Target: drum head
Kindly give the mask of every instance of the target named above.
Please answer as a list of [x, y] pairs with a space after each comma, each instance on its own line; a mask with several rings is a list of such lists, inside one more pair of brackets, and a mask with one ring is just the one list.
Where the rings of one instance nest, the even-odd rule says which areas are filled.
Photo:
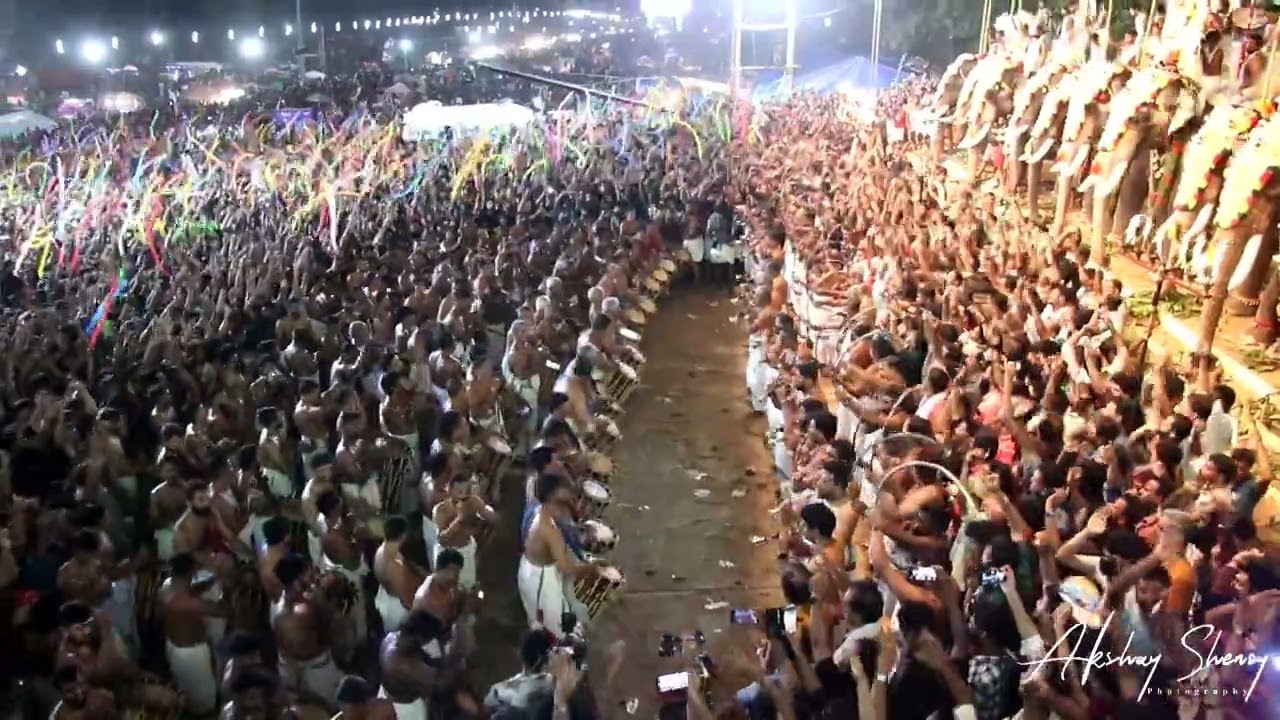
[[486, 446], [495, 452], [502, 455], [511, 455], [511, 448], [502, 439], [495, 436], [489, 436], [486, 440]]
[[659, 267], [666, 272], [671, 273], [675, 271], [676, 267], [674, 262], [668, 259], [664, 259], [659, 263]]
[[582, 493], [592, 500], [599, 502], [607, 502], [610, 496], [606, 488], [598, 482], [591, 480], [585, 480], [582, 485]]
[[611, 566], [600, 567], [600, 576], [604, 579], [613, 583], [618, 584], [622, 582], [623, 577], [620, 571]]
[[619, 364], [618, 367], [619, 371], [626, 377], [631, 380], [636, 380], [638, 376], [636, 371], [633, 367], [623, 364]]
[[691, 260], [691, 255], [688, 250], [680, 247], [675, 254], [677, 259], [684, 262]]
[[655, 293], [659, 292], [661, 290], [661, 286], [658, 282], [651, 278], [649, 278], [644, 281], [644, 286], [647, 291]]
[[627, 320], [633, 324], [642, 324], [644, 320], [644, 315], [640, 312], [636, 310], [628, 310], [626, 313]]
[[638, 302], [641, 311], [647, 314], [651, 314], [656, 311], [656, 304], [651, 298], [643, 298]]
[[616, 541], [616, 536], [612, 529], [603, 523], [595, 520], [588, 520], [583, 523], [585, 531], [598, 542], [604, 544], [610, 544]]
[[641, 336], [628, 328], [623, 328], [618, 332], [623, 338], [632, 342], [638, 342], [641, 340]]
[[663, 284], [667, 283], [670, 278], [669, 274], [665, 271], [660, 269], [653, 274], [653, 279], [657, 281], [658, 283]]

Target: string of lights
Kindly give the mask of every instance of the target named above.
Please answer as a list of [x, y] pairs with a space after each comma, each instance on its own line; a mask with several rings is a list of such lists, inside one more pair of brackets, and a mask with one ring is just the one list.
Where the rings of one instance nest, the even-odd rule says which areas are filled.
[[[516, 26], [554, 19], [567, 19], [571, 26], [574, 20], [596, 19], [620, 23], [624, 21], [619, 13], [602, 13], [583, 10], [503, 10], [483, 12], [455, 12], [441, 13], [437, 10], [428, 15], [356, 19], [349, 21], [336, 21], [331, 24], [313, 21], [304, 29], [287, 22], [277, 26], [258, 25], [256, 32], [227, 28], [226, 41], [235, 46], [241, 57], [251, 61], [266, 55], [267, 43], [278, 27], [285, 39], [296, 35], [369, 31], [373, 32], [415, 27], [451, 26], [468, 33], [476, 32], [494, 34], [505, 24], [509, 32], [516, 32]], [[113, 54], [121, 51], [127, 44], [118, 34], [107, 38], [89, 37], [72, 44], [59, 37], [54, 39], [54, 52], [61, 56], [73, 51], [81, 60], [95, 65], [107, 62]], [[140, 39], [139, 45], [145, 44], [160, 49], [184, 41], [195, 47], [213, 40], [196, 29], [188, 33], [157, 28], [149, 30]]]

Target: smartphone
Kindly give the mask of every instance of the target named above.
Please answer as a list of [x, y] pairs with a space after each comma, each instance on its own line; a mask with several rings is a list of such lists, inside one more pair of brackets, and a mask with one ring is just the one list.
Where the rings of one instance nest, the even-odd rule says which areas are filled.
[[739, 625], [754, 625], [759, 623], [759, 615], [753, 609], [742, 609], [736, 608], [730, 610], [730, 624]]
[[910, 570], [910, 579], [915, 582], [932, 582], [936, 581], [938, 577], [936, 568], [931, 567], [917, 567]]
[[981, 584], [985, 586], [997, 586], [1004, 582], [1004, 573], [1002, 569], [998, 568], [989, 568], [983, 572], [981, 579]]
[[797, 609], [794, 607], [789, 607], [784, 609], [782, 616], [784, 630], [789, 634], [794, 634], [797, 629]]
[[687, 693], [690, 678], [686, 671], [657, 676], [657, 690], [660, 697], [665, 701], [676, 701], [684, 698]]

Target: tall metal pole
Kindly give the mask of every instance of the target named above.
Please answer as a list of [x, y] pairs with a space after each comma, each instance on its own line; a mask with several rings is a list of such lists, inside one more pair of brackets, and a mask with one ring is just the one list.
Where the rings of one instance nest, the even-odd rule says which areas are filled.
[[304, 29], [302, 23], [302, 0], [295, 0], [295, 31], [296, 35], [295, 48], [295, 64], [299, 72], [305, 71], [305, 58], [303, 57], [304, 41]]
[[744, 12], [744, 0], [733, 0], [731, 21], [732, 25], [730, 48], [730, 94], [731, 104], [735, 106], [739, 98], [740, 87], [742, 80], [741, 52], [742, 48], [742, 28]]
[[785, 91], [789, 96], [794, 90], [794, 86], [796, 65], [795, 60], [797, 25], [797, 0], [786, 0], [786, 63], [784, 71], [784, 85]]

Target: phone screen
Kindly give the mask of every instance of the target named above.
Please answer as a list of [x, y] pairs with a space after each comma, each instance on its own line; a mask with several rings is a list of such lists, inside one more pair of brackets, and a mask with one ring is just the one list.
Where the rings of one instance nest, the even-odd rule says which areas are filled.
[[729, 622], [732, 624], [753, 625], [758, 623], [758, 616], [754, 610], [750, 609], [736, 609], [731, 609]]
[[788, 634], [795, 634], [797, 627], [797, 612], [796, 608], [792, 607], [790, 608], [786, 608], [783, 613], [783, 627]]
[[689, 683], [689, 676], [687, 672], [678, 672], [659, 676], [657, 679], [657, 685], [659, 693], [669, 693], [687, 690]]

